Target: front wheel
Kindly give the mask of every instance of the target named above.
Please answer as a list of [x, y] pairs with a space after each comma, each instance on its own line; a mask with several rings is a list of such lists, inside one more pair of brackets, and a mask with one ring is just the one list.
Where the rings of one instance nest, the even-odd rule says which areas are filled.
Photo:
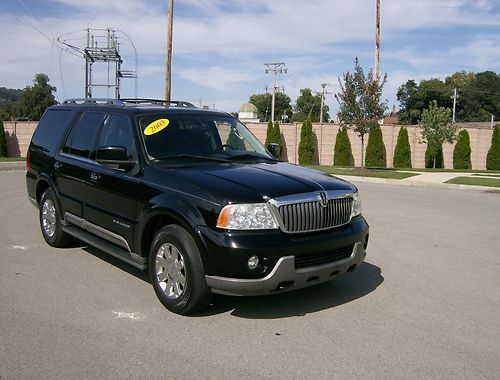
[[149, 269], [151, 281], [156, 294], [162, 304], [168, 309], [176, 314], [187, 315], [207, 307], [211, 299], [211, 293], [207, 286], [200, 254], [195, 242], [189, 233], [179, 225], [169, 225], [160, 229], [155, 236], [149, 255]]

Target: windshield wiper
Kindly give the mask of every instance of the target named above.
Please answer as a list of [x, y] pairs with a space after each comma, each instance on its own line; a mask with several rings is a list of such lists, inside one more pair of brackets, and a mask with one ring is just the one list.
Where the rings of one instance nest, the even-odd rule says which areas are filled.
[[246, 154], [240, 154], [228, 157], [227, 159], [230, 160], [235, 161], [233, 160], [238, 160], [243, 159], [241, 160], [250, 159], [260, 159], [262, 160], [275, 162], [278, 161], [277, 159], [260, 155], [258, 154], [244, 153]]
[[184, 154], [180, 154], [176, 155], [172, 155], [156, 157], [153, 161], [173, 160], [178, 159], [190, 159], [203, 160], [219, 162], [232, 162], [227, 159], [213, 157], [196, 155]]

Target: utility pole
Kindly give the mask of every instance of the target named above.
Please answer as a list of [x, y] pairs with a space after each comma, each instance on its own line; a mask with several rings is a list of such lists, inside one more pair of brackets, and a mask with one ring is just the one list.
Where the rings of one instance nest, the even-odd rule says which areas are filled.
[[453, 125], [455, 123], [456, 111], [457, 92], [457, 88], [454, 88], [453, 103], [452, 121]]
[[166, 71], [165, 94], [165, 100], [170, 102], [171, 98], [171, 78], [172, 44], [173, 20], [173, 0], [168, 0], [168, 19], [167, 42], [167, 48], [166, 67]]
[[375, 58], [375, 79], [378, 84], [379, 81], [379, 65], [380, 43], [380, 0], [376, 0], [376, 37]]
[[323, 112], [325, 96], [327, 94], [331, 94], [331, 92], [326, 91], [326, 86], [329, 84], [325, 83], [321, 83], [322, 91], [321, 93], [316, 93], [321, 95], [321, 100], [320, 119], [320, 124], [324, 123], [323, 122]]
[[287, 71], [287, 70], [284, 62], [273, 62], [269, 63], [264, 63], [264, 65], [268, 68], [265, 70], [266, 74], [271, 73], [273, 74], [273, 82], [272, 95], [271, 116], [271, 120], [273, 124], [274, 122], [275, 100], [275, 95], [277, 87], [276, 82], [276, 76], [279, 72], [280, 74], [288, 72]]

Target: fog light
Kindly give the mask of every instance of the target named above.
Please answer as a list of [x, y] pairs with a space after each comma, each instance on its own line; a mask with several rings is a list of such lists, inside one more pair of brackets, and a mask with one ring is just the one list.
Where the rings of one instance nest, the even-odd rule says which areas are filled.
[[249, 269], [253, 270], [256, 269], [259, 263], [259, 259], [258, 256], [254, 255], [250, 257], [247, 264]]

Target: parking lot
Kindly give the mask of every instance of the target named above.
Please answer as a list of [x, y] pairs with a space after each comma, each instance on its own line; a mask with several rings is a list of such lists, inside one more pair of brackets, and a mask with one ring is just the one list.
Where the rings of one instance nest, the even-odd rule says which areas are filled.
[[499, 378], [500, 371], [500, 194], [475, 191], [367, 184], [360, 184], [364, 213], [371, 227], [367, 261], [357, 271], [319, 286], [279, 295], [241, 298], [218, 296], [204, 314], [192, 317], [180, 317], [169, 312], [158, 302], [145, 274], [95, 249], [82, 245], [64, 249], [54, 249], [45, 244], [39, 230], [36, 210], [27, 200], [23, 171], [0, 171], [0, 379], [47, 378], [306, 378]]

